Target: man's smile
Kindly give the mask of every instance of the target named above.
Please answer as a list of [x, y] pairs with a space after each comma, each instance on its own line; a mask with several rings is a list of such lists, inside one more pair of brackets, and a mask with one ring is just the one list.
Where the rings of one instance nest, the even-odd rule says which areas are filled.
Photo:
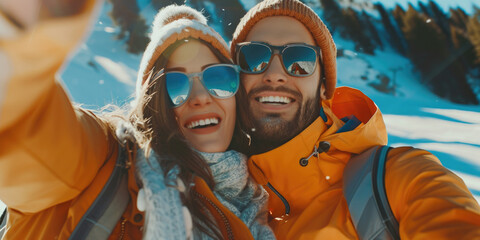
[[261, 91], [253, 96], [252, 106], [262, 112], [285, 112], [290, 110], [297, 111], [291, 108], [295, 106], [297, 101], [296, 97], [289, 93], [281, 91]]

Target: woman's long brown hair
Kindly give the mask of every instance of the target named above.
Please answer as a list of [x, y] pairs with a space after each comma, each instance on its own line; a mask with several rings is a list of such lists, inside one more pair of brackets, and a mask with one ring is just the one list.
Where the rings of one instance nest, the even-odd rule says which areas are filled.
[[[158, 58], [147, 82], [149, 86], [145, 86], [139, 99], [130, 116], [130, 120], [140, 133], [139, 145], [145, 149], [152, 148], [158, 155], [159, 163], [164, 171], [165, 177], [177, 165], [180, 171], [178, 177], [185, 183], [186, 189], [182, 197], [184, 205], [188, 208], [192, 215], [194, 227], [214, 238], [221, 239], [223, 238], [217, 224], [212, 215], [207, 212], [202, 200], [199, 199], [192, 188], [195, 176], [203, 179], [211, 189], [214, 189], [215, 183], [209, 167], [205, 160], [197, 153], [187, 141], [183, 135], [177, 123], [173, 109], [170, 107], [163, 74], [154, 78], [158, 73], [164, 69], [172, 52], [186, 41], [178, 41], [166, 49], [162, 55]], [[225, 57], [217, 50], [208, 43], [200, 40], [196, 39], [209, 47], [221, 63], [231, 63], [231, 61]], [[236, 129], [234, 135], [237, 135], [232, 141], [232, 145], [241, 141], [238, 138], [238, 130]]]

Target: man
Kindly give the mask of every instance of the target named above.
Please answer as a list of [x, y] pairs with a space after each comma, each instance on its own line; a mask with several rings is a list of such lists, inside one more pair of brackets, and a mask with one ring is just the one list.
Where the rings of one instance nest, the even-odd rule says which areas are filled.
[[[358, 239], [361, 229], [356, 229], [352, 221], [351, 212], [361, 210], [347, 204], [343, 190], [344, 167], [353, 156], [378, 145], [385, 145], [387, 141], [386, 129], [380, 112], [372, 101], [357, 90], [344, 87], [336, 89], [336, 47], [330, 34], [316, 13], [298, 0], [265, 0], [251, 9], [240, 22], [233, 36], [231, 48], [233, 59], [242, 67], [242, 88], [239, 93], [246, 105], [242, 114], [242, 128], [252, 137], [251, 148], [252, 155], [248, 163], [252, 176], [266, 188], [270, 195], [269, 203], [270, 223], [279, 239]], [[427, 151], [406, 147], [390, 149], [387, 159], [385, 178], [386, 193], [390, 206], [399, 226], [399, 234], [402, 239], [419, 238], [423, 239], [454, 238], [471, 239], [480, 238], [480, 208], [461, 179], [442, 166], [437, 158]]]

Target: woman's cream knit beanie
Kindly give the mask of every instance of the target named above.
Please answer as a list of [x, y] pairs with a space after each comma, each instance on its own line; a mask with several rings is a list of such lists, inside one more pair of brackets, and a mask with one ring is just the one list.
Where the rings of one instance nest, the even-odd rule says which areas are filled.
[[217, 32], [207, 25], [207, 20], [202, 13], [190, 7], [183, 5], [169, 5], [159, 11], [155, 18], [152, 27], [151, 39], [146, 49], [142, 58], [138, 73], [136, 87], [136, 95], [139, 96], [143, 85], [145, 84], [150, 74], [155, 63], [161, 54], [171, 45], [178, 41], [192, 38], [202, 40], [210, 44], [228, 59], [231, 59], [227, 44]]

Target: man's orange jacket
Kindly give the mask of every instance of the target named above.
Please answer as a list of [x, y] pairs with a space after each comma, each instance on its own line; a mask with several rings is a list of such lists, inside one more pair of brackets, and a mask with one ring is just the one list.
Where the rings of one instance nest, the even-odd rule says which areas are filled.
[[[291, 240], [296, 239], [358, 239], [343, 192], [343, 171], [352, 154], [358, 154], [373, 146], [387, 144], [386, 129], [380, 112], [376, 105], [360, 91], [345, 87], [341, 87], [336, 89], [333, 100], [323, 101], [321, 116], [302, 132], [284, 145], [265, 153], [252, 156], [248, 163], [250, 171], [254, 178], [266, 188], [269, 194], [270, 224], [278, 238]], [[438, 159], [429, 152], [411, 147], [399, 147], [389, 151], [386, 167], [385, 183], [387, 196], [393, 212], [399, 223], [400, 239], [480, 239], [480, 207], [461, 179], [442, 165]], [[324, 141], [330, 144], [330, 150], [310, 159], [308, 165], [302, 166], [299, 160], [311, 155], [315, 146]]]

